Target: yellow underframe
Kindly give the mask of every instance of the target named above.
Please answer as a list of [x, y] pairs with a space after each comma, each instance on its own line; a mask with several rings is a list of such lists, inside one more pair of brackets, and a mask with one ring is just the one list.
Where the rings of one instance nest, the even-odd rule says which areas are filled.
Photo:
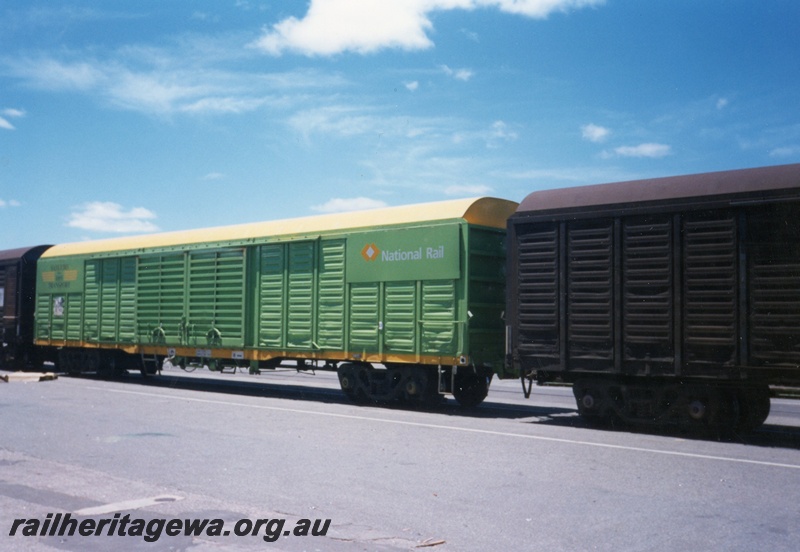
[[60, 348], [72, 348], [118, 350], [134, 355], [147, 355], [172, 356], [230, 361], [234, 363], [244, 361], [268, 361], [282, 358], [342, 362], [347, 361], [377, 363], [400, 363], [445, 366], [468, 365], [470, 360], [468, 356], [444, 356], [336, 351], [278, 350], [223, 348], [210, 348], [181, 346], [129, 344], [131, 345], [97, 343], [77, 341], [65, 341], [55, 342], [44, 340], [36, 340], [36, 345]]

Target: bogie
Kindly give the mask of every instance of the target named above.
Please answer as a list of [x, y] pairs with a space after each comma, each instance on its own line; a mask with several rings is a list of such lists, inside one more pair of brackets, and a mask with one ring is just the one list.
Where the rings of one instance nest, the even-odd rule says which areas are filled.
[[337, 370], [342, 391], [356, 404], [401, 402], [411, 405], [430, 406], [439, 402], [443, 396], [439, 393], [436, 366], [392, 364], [379, 367], [375, 367], [368, 363], [341, 363]]
[[746, 432], [757, 428], [765, 421], [769, 413], [769, 391], [767, 385], [749, 384], [724, 384], [674, 380], [622, 381], [611, 378], [594, 378], [576, 381], [572, 386], [579, 414], [590, 421], [603, 421], [618, 420], [631, 425], [652, 426], [676, 426], [692, 430], [722, 432]]

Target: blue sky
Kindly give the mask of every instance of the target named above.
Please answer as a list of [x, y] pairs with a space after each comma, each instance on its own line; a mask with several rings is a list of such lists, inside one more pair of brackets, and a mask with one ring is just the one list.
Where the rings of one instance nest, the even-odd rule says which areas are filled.
[[119, 1], [5, 0], [0, 7], [0, 249], [151, 232], [177, 230], [483, 195], [519, 200], [533, 190], [660, 176], [800, 162], [800, 1], [784, 0], [322, 0], [282, 2], [253, 0]]

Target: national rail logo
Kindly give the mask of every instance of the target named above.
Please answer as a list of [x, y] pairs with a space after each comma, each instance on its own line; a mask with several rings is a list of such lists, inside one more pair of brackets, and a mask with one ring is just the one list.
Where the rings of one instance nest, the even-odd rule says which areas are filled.
[[365, 245], [361, 252], [361, 254], [366, 261], [373, 261], [377, 259], [381, 252], [379, 248], [373, 243]]
[[356, 283], [399, 281], [440, 280], [460, 277], [460, 262], [461, 232], [459, 226], [444, 226], [380, 229], [353, 236], [346, 241], [345, 256], [347, 278], [349, 282]]

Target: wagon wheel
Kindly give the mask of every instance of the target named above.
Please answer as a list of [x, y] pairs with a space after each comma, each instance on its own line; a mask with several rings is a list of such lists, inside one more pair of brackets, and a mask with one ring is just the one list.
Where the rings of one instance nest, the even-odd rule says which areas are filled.
[[344, 363], [338, 367], [337, 371], [341, 389], [349, 399], [356, 404], [362, 404], [367, 402], [368, 397], [358, 377], [358, 373], [362, 368], [352, 363]]
[[440, 404], [444, 397], [439, 391], [438, 386], [438, 377], [433, 367], [428, 367], [421, 365], [416, 365], [401, 371], [405, 374], [403, 381], [403, 389], [400, 400], [412, 405], [430, 408]]
[[726, 432], [733, 430], [737, 425], [739, 418], [739, 403], [735, 394], [732, 390], [710, 385], [694, 385], [689, 387], [684, 395], [685, 413], [684, 421], [690, 429]]
[[458, 371], [455, 376], [452, 393], [460, 406], [467, 408], [471, 408], [480, 404], [486, 397], [488, 393], [491, 375], [487, 375], [481, 371]]
[[739, 406], [738, 429], [746, 432], [751, 431], [761, 426], [768, 417], [770, 410], [770, 392], [767, 385], [757, 386], [738, 389], [737, 396]]

